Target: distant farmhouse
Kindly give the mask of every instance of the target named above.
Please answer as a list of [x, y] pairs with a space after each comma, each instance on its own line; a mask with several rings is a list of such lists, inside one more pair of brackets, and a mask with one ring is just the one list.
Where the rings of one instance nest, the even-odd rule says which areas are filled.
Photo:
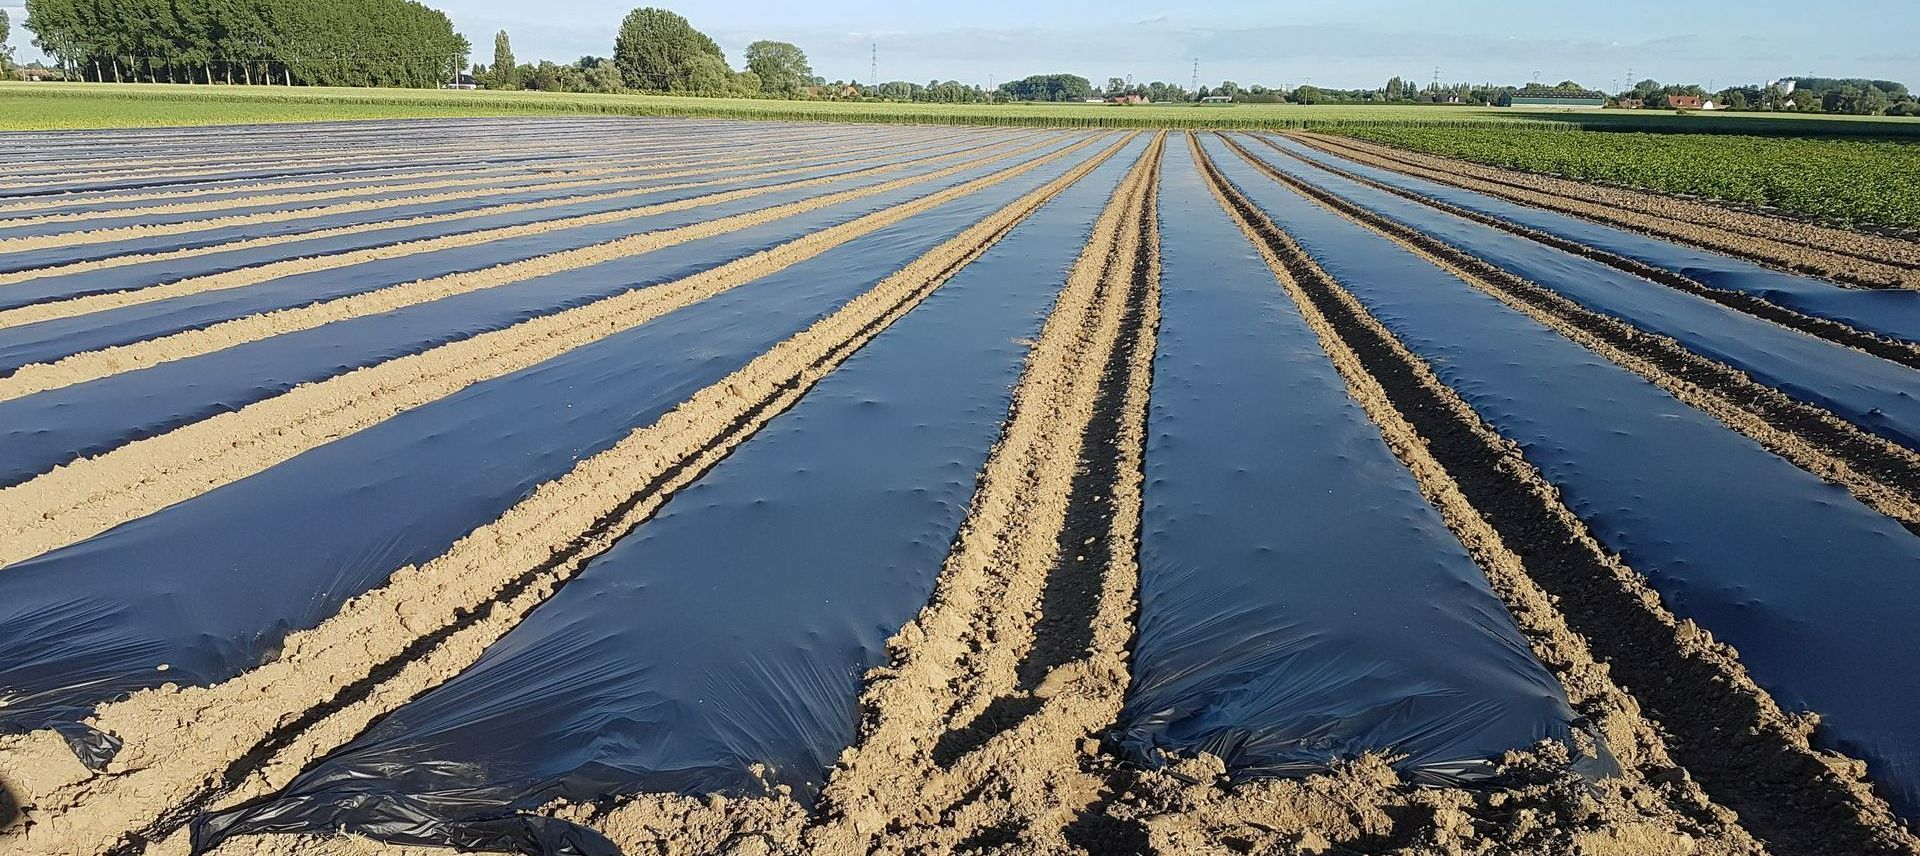
[[1530, 87], [1513, 91], [1509, 102], [1512, 107], [1530, 107], [1596, 109], [1606, 107], [1606, 94], [1596, 91], [1551, 88], [1543, 87]]

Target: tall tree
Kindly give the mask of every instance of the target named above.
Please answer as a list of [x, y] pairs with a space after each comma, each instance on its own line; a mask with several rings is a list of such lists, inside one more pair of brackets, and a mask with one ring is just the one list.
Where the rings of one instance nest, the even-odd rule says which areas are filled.
[[711, 38], [693, 28], [684, 17], [664, 9], [645, 7], [634, 10], [624, 19], [615, 42], [615, 61], [628, 87], [657, 92], [689, 92], [711, 87], [729, 72], [721, 49]]
[[12, 47], [7, 44], [10, 34], [10, 19], [5, 9], [0, 9], [0, 73], [10, 73], [12, 66]]
[[489, 83], [490, 88], [499, 89], [518, 89], [521, 85], [514, 55], [510, 45], [509, 34], [504, 29], [497, 32], [494, 38], [494, 55]]
[[751, 43], [746, 50], [747, 68], [759, 77], [762, 94], [776, 97], [789, 98], [797, 96], [813, 75], [805, 53], [797, 46], [785, 42], [762, 40]]
[[445, 14], [411, 0], [28, 0], [28, 26], [35, 34], [35, 43], [82, 78], [93, 80], [225, 80], [250, 83], [427, 87], [438, 86], [467, 55], [471, 46], [455, 32]]

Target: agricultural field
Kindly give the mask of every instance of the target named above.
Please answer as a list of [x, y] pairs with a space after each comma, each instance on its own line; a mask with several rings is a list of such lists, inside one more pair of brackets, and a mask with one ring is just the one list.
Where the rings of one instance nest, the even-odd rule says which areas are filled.
[[1625, 131], [1546, 130], [1527, 127], [1428, 128], [1379, 126], [1341, 129], [1345, 133], [1367, 141], [1506, 168], [1768, 208], [1845, 225], [1891, 227], [1920, 232], [1920, 142], [1904, 137], [1877, 139], [1652, 133]]
[[1655, 110], [1540, 110], [1444, 105], [1157, 104], [1125, 106], [1074, 103], [953, 104], [920, 102], [773, 100], [658, 95], [316, 87], [0, 82], [0, 131], [111, 128], [360, 119], [565, 114], [586, 114], [877, 123], [1071, 127], [1237, 129], [1290, 128], [1476, 128], [1487, 124], [1555, 130], [1589, 129], [1721, 134], [1920, 139], [1920, 119], [1813, 114], [1689, 113]]
[[1920, 682], [1920, 457], [1920, 250], [1909, 242], [1766, 213], [1486, 166], [1334, 133], [826, 124], [662, 118], [516, 117], [0, 135], [10, 155], [0, 189], [0, 842], [17, 854], [425, 856], [448, 848], [533, 854], [880, 853], [1920, 854]]

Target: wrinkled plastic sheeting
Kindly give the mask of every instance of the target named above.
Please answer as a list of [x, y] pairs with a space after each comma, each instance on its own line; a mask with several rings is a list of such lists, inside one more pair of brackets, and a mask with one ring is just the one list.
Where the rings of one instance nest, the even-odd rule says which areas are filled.
[[1394, 767], [1416, 783], [1451, 784], [1488, 776], [1498, 756], [1549, 739], [1568, 741], [1576, 719], [1555, 680], [1534, 657], [1486, 579], [1360, 408], [1261, 258], [1207, 191], [1185, 146], [1170, 146], [1162, 177], [1162, 314], [1150, 409], [1144, 496], [1138, 636], [1118, 741], [1127, 755], [1154, 766], [1200, 751], [1217, 755], [1235, 778], [1305, 775], [1371, 751], [1398, 757]]
[[412, 799], [371, 790], [341, 796], [337, 802], [320, 805], [313, 797], [286, 801], [252, 814], [226, 814], [192, 826], [193, 853], [202, 853], [236, 833], [235, 826], [245, 819], [245, 833], [257, 834], [318, 832], [304, 810], [316, 810], [352, 819], [351, 831], [391, 844], [455, 848], [459, 852], [497, 852], [529, 854], [533, 856], [625, 856], [613, 842], [591, 829], [559, 820], [535, 815], [509, 814], [451, 822]]
[[349, 599], [382, 584], [396, 568], [428, 562], [482, 523], [496, 519], [542, 484], [563, 474], [849, 301], [907, 263], [1078, 162], [1070, 156], [935, 207], [800, 263], [516, 372], [477, 384], [301, 454], [272, 467], [63, 548], [0, 569], [0, 733], [18, 732], [83, 720], [97, 703], [168, 682], [193, 687], [225, 680], [273, 659], [288, 633], [317, 626]]
[[1691, 278], [1706, 285], [1751, 294], [1815, 317], [1827, 318], [1907, 342], [1920, 341], [1920, 292], [1905, 288], [1854, 288], [1781, 270], [1565, 214], [1506, 201], [1498, 197], [1440, 183], [1339, 157], [1282, 137], [1262, 135], [1281, 148], [1313, 161], [1481, 214], [1493, 216]]
[[1863, 760], [1897, 813], [1920, 819], [1920, 735], [1912, 713], [1920, 707], [1920, 622], [1920, 539], [1893, 520], [1658, 388], [1405, 250], [1382, 246], [1377, 235], [1277, 184], [1228, 153], [1214, 159], [1340, 283], [1502, 435], [1514, 440], [1601, 544], [1645, 577], [1676, 616], [1694, 621], [1739, 651], [1744, 668], [1787, 710], [1819, 713], [1817, 741]]
[[[90, 456], [283, 393], [300, 384], [322, 380], [630, 291], [674, 281], [924, 195], [935, 186], [912, 186], [828, 206], [737, 231], [657, 249], [643, 255], [530, 278], [368, 316], [339, 321], [12, 400], [0, 401], [0, 488], [18, 484], [75, 459]], [[339, 282], [380, 277], [372, 263], [338, 271]], [[0, 336], [0, 368], [8, 359], [6, 336]], [[298, 286], [303, 274], [280, 279]]]
[[[1593, 311], [1614, 317], [1645, 332], [1671, 337], [1692, 352], [1727, 364], [1795, 399], [1827, 409], [1843, 419], [1911, 449], [1920, 449], [1920, 372], [1851, 347], [1800, 332], [1680, 290], [1657, 285], [1601, 263], [1367, 186], [1260, 146], [1248, 146], [1252, 156], [1301, 181], [1452, 246], [1487, 263], [1549, 289]], [[1241, 158], [1229, 152], [1222, 157], [1238, 164]]]
[[[411, 702], [298, 778], [278, 800], [209, 817], [196, 825], [196, 847], [207, 847], [232, 834], [343, 829], [388, 840], [456, 843], [469, 832], [468, 817], [495, 818], [563, 798], [578, 802], [640, 792], [761, 794], [778, 785], [810, 804], [832, 763], [855, 737], [864, 674], [886, 662], [885, 642], [925, 604], [968, 508], [978, 475], [1004, 422], [1025, 356], [1101, 208], [1147, 141], [1140, 138], [1061, 194], [825, 378], [803, 398], [584, 570], [454, 679]], [[521, 852], [556, 853], [535, 840], [519, 840]]]

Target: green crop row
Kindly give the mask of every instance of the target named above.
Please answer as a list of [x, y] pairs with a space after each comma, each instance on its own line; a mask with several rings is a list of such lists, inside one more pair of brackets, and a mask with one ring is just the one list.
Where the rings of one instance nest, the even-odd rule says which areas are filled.
[[1393, 146], [1507, 168], [1774, 208], [1844, 224], [1920, 228], [1920, 143], [1904, 141], [1545, 130], [1522, 127], [1485, 125], [1471, 128], [1342, 128], [1340, 133]]

